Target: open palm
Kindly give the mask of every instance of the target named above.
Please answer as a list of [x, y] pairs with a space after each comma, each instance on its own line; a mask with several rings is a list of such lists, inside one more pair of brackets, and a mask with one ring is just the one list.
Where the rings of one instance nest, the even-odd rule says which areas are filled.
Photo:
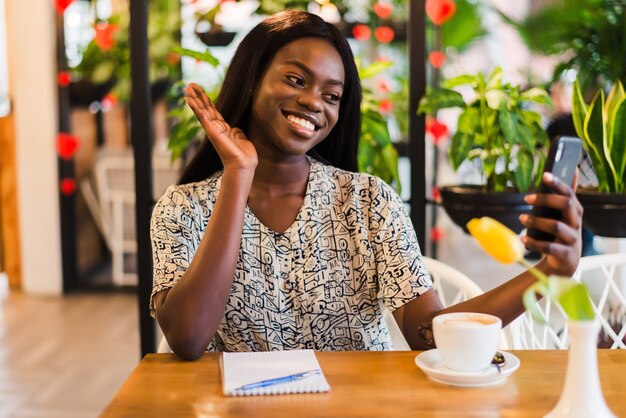
[[237, 128], [232, 128], [224, 119], [213, 103], [200, 86], [194, 83], [191, 83], [183, 89], [186, 102], [195, 114], [221, 159], [225, 170], [230, 168], [235, 169], [255, 169], [258, 161], [257, 154], [253, 144], [245, 135], [241, 129]]

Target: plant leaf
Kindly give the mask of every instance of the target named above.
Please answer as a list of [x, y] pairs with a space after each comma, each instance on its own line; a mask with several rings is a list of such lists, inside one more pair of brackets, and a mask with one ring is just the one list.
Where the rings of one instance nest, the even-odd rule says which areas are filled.
[[548, 106], [552, 105], [552, 101], [548, 93], [542, 88], [535, 87], [525, 91], [521, 93], [520, 98], [521, 101], [530, 101]]
[[532, 154], [526, 151], [520, 151], [517, 155], [517, 162], [518, 164], [514, 172], [514, 176], [516, 185], [520, 192], [524, 192], [528, 190], [532, 184], [534, 160]]
[[586, 118], [587, 112], [587, 106], [583, 99], [583, 98], [578, 81], [577, 79], [574, 84], [573, 90], [572, 105], [572, 115], [575, 128], [578, 135], [585, 144], [588, 151], [589, 144], [586, 143], [589, 141], [585, 133], [584, 127], [584, 123]]
[[454, 170], [457, 170], [463, 161], [467, 158], [468, 154], [472, 147], [472, 135], [464, 133], [458, 130], [452, 137], [451, 139], [449, 151], [449, 158], [451, 163]]
[[605, 135], [605, 127], [603, 111], [604, 94], [602, 90], [599, 90], [593, 100], [588, 109], [584, 124], [584, 130], [585, 136], [588, 140], [589, 151], [599, 183], [599, 187], [601, 191], [609, 191], [613, 190], [614, 184], [610, 167], [609, 166], [604, 149]]
[[465, 74], [461, 75], [443, 81], [442, 86], [449, 89], [462, 85], [475, 84], [477, 80], [477, 76], [469, 74]]
[[612, 134], [613, 136], [611, 152], [611, 158], [613, 161], [616, 172], [616, 192], [619, 193], [626, 191], [626, 177], [625, 179], [626, 171], [626, 98], [622, 98], [621, 102], [613, 114], [613, 125]]
[[442, 88], [432, 89], [426, 96], [425, 94], [420, 101], [417, 113], [419, 114], [424, 113], [433, 114], [441, 109], [453, 107], [465, 107], [465, 103], [461, 94], [453, 90]]
[[517, 143], [519, 134], [518, 135], [517, 126], [518, 126], [516, 113], [511, 111], [506, 110], [502, 109], [499, 113], [498, 117], [501, 128], [506, 141], [511, 144]]
[[486, 89], [488, 90], [495, 89], [500, 89], [501, 84], [503, 76], [503, 72], [502, 67], [498, 66], [494, 68], [494, 69], [489, 76]]
[[569, 319], [576, 320], [590, 320], [594, 319], [595, 315], [592, 304], [587, 291], [585, 285], [570, 279], [562, 277], [550, 276], [548, 279], [548, 293], [552, 299], [559, 304], [567, 315]]
[[479, 129], [479, 121], [480, 121], [478, 109], [473, 107], [467, 107], [459, 116], [457, 126], [457, 130], [467, 134], [470, 134], [474, 132]]
[[362, 80], [370, 78], [380, 73], [386, 69], [392, 66], [392, 62], [388, 61], [375, 61], [368, 66], [363, 68], [359, 67], [359, 78]]
[[487, 102], [488, 107], [492, 109], [497, 110], [501, 109], [502, 107], [509, 108], [510, 102], [510, 98], [504, 91], [500, 90], [493, 89], [489, 90], [485, 93], [485, 98]]
[[205, 62], [209, 64], [214, 67], [218, 67], [220, 61], [207, 50], [203, 52], [200, 52], [193, 50], [181, 47], [181, 46], [176, 45], [172, 47], [172, 52], [178, 53], [179, 55], [186, 56]]

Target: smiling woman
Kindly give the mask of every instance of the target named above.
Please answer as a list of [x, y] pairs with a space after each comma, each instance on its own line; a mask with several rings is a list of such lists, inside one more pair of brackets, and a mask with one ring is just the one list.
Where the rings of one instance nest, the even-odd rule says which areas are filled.
[[[242, 41], [233, 58], [215, 106], [199, 86], [192, 84], [184, 89], [185, 99], [208, 136], [184, 173], [179, 186], [170, 187], [154, 208], [151, 227], [154, 268], [151, 308], [172, 350], [185, 359], [197, 359], [205, 351], [262, 351], [312, 348], [318, 350], [394, 350], [389, 326], [383, 315], [383, 306], [391, 311], [411, 348], [424, 348], [416, 333], [417, 326], [444, 312], [422, 260], [415, 233], [402, 200], [391, 187], [375, 176], [357, 172], [361, 92], [357, 69], [348, 43], [337, 29], [312, 13], [291, 10], [274, 15], [257, 25]], [[487, 294], [448, 308], [496, 314], [506, 323], [523, 311], [520, 294], [533, 280], [525, 273]], [[569, 270], [578, 260], [568, 252], [577, 245], [573, 230], [580, 220], [568, 185], [562, 185], [549, 201], [537, 201], [568, 213], [558, 231], [560, 246], [540, 268], [550, 272], [550, 265]], [[539, 243], [528, 241], [527, 246], [538, 249]]]

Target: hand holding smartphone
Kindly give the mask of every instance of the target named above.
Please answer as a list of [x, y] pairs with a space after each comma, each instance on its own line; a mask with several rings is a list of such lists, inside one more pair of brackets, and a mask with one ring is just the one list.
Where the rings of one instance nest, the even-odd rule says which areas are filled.
[[[550, 147], [548, 157], [544, 166], [544, 173], [549, 172], [561, 181], [570, 186], [572, 182], [576, 171], [582, 148], [582, 143], [578, 137], [562, 136], [553, 141]], [[562, 219], [562, 213], [557, 210], [543, 206], [534, 206], [531, 212], [532, 216], [560, 220]], [[551, 234], [541, 231], [535, 229], [529, 228], [527, 232], [528, 236], [534, 239], [548, 241], [553, 241], [555, 237]], [[538, 192], [539, 194], [554, 193], [542, 180]]]

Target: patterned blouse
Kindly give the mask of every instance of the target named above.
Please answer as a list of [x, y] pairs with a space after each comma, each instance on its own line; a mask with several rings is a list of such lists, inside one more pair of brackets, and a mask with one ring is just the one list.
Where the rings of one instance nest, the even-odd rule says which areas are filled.
[[[344, 171], [309, 158], [311, 166], [304, 202], [293, 224], [283, 234], [272, 231], [260, 222], [246, 206], [242, 238], [236, 270], [225, 312], [215, 337], [208, 347], [208, 351], [263, 351], [311, 348], [317, 350], [392, 350], [390, 334], [382, 315], [379, 299], [392, 311], [432, 288], [431, 280], [422, 262], [415, 233], [402, 201], [391, 187], [378, 178], [366, 174]], [[220, 189], [222, 171], [203, 181], [170, 187], [157, 203], [152, 216], [151, 228], [154, 268], [152, 296], [160, 291], [171, 287], [183, 276], [199, 246]], [[154, 305], [151, 297], [150, 308], [154, 316]]]

